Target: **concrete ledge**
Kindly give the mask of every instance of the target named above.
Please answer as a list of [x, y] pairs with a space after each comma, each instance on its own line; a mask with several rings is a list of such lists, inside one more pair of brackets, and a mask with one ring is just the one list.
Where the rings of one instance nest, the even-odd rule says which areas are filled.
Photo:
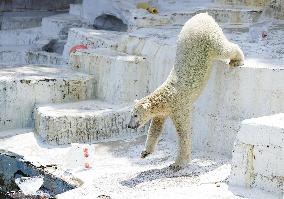
[[36, 125], [35, 128], [37, 133], [49, 144], [66, 144], [76, 142], [85, 143], [94, 142], [109, 141], [115, 139], [128, 138], [132, 136], [137, 136], [146, 133], [146, 127], [136, 130], [128, 129], [127, 126], [129, 122], [131, 108], [126, 105], [114, 105], [100, 101], [94, 100], [96, 101], [85, 101], [73, 103], [40, 106], [36, 109], [35, 120]]
[[[275, 146], [282, 146], [284, 143], [284, 114], [282, 113], [283, 114], [279, 114], [272, 116], [267, 116], [245, 120], [242, 123], [241, 131], [238, 134], [237, 139], [246, 144], [257, 145], [265, 145], [269, 147], [270, 145]], [[284, 157], [284, 153], [283, 151], [283, 155]]]
[[148, 67], [149, 63], [146, 57], [131, 55], [115, 51], [111, 49], [98, 48], [96, 49], [90, 49], [80, 50], [76, 52], [71, 54], [70, 58], [70, 62], [73, 68], [76, 70], [90, 74], [94, 76], [96, 82], [95, 91], [97, 98], [108, 102], [117, 104], [122, 103], [131, 102], [136, 99], [140, 99], [149, 93], [147, 77], [148, 77]]
[[55, 53], [48, 52], [42, 51], [30, 51], [26, 53], [25, 62], [28, 64], [39, 64], [56, 65], [67, 65], [67, 61], [63, 59], [62, 55]]

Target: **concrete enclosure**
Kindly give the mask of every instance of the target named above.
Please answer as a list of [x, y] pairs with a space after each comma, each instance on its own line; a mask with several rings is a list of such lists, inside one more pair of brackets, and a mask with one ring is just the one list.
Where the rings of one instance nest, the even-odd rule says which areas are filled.
[[[102, 196], [107, 193], [115, 198], [186, 198], [190, 195], [194, 198], [228, 198], [279, 199], [283, 191], [284, 173], [283, 151], [284, 73], [284, 45], [283, 40], [284, 30], [283, 1], [259, 0], [255, 1], [231, 0], [208, 0], [192, 1], [154, 0], [148, 1], [149, 5], [157, 9], [159, 13], [153, 14], [145, 9], [137, 9], [137, 0], [42, 0], [5, 0], [0, 2], [0, 108], [0, 166], [2, 165], [1, 150], [12, 151], [37, 166], [47, 168], [54, 176], [71, 181], [75, 179], [81, 187], [60, 195], [59, 198], [94, 198], [99, 192]], [[206, 11], [220, 26], [228, 39], [241, 47], [245, 56], [244, 66], [230, 68], [227, 60], [214, 60], [209, 79], [202, 93], [194, 104], [192, 119], [193, 147], [193, 161], [182, 170], [174, 172], [167, 167], [174, 161], [176, 145], [175, 129], [170, 120], [166, 122], [163, 134], [155, 152], [145, 159], [140, 159], [140, 153], [143, 149], [149, 124], [137, 130], [127, 128], [134, 100], [142, 98], [152, 92], [165, 81], [175, 62], [177, 37], [184, 23], [193, 16]], [[90, 162], [78, 163], [79, 168], [71, 168], [70, 164], [71, 143], [76, 143], [80, 146], [95, 149], [95, 154]], [[249, 189], [244, 192], [240, 187]]]

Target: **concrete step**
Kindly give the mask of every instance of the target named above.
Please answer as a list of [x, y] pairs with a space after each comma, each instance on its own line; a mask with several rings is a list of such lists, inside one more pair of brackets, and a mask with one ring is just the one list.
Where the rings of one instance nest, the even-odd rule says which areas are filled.
[[126, 105], [115, 105], [96, 100], [91, 101], [82, 101], [80, 102], [52, 105], [39, 106], [35, 111], [35, 127], [37, 134], [50, 144], [66, 144], [76, 142], [85, 143], [107, 141], [115, 139], [136, 136], [146, 133], [146, 127], [136, 130], [126, 128], [130, 119], [130, 114], [131, 108]]
[[0, 31], [0, 46], [13, 45], [28, 45], [36, 43], [40, 39], [42, 35], [41, 30], [41, 28], [35, 27], [37, 28], [32, 28], [20, 30], [4, 30]]
[[21, 29], [31, 28], [33, 27], [37, 27], [41, 26], [42, 18], [45, 17], [57, 14], [60, 12], [48, 11], [42, 11], [30, 10], [28, 11], [4, 12], [2, 17], [2, 21], [1, 30]]
[[40, 64], [51, 65], [55, 65], [59, 66], [62, 65], [66, 65], [68, 64], [67, 60], [63, 59], [62, 55], [61, 55], [57, 53], [41, 51], [30, 51], [26, 53], [25, 62], [25, 63], [30, 64]]
[[33, 111], [35, 104], [53, 103], [57, 103], [90, 99], [93, 94], [93, 79], [88, 75], [72, 71], [64, 66], [60, 68], [34, 65], [9, 68], [4, 68], [0, 70], [0, 130], [3, 130], [12, 128], [33, 127]]
[[54, 38], [66, 39], [67, 38], [69, 29], [73, 27], [81, 27], [82, 25], [82, 23], [80, 17], [72, 15], [68, 14], [70, 13], [64, 13], [66, 14], [61, 14], [43, 18], [42, 21], [42, 31], [44, 36]]
[[48, 64], [55, 65], [66, 65], [67, 61], [64, 60], [61, 55], [66, 41], [64, 40], [45, 39], [41, 39], [41, 40], [36, 41], [36, 43], [28, 45], [6, 45], [0, 46], [0, 63], [6, 63], [6, 65], [27, 64], [41, 64], [50, 65]]
[[234, 146], [233, 152], [232, 167], [230, 179], [230, 184], [248, 187], [257, 187], [269, 191], [283, 193], [284, 173], [284, 112], [279, 114], [249, 119], [243, 121]]
[[149, 63], [145, 57], [130, 55], [105, 48], [98, 48], [96, 49], [88, 49], [80, 50], [76, 52], [71, 54], [70, 58], [70, 62], [73, 68], [73, 69], [93, 75], [96, 83], [95, 88], [96, 98], [112, 103], [116, 103], [116, 104], [128, 102], [133, 102], [133, 100], [142, 98], [149, 93], [148, 84], [148, 67]]
[[0, 63], [5, 63], [9, 65], [22, 64], [26, 63], [25, 59], [27, 52], [32, 51], [36, 51], [41, 49], [41, 46], [35, 45], [6, 45], [4, 46], [0, 46]]

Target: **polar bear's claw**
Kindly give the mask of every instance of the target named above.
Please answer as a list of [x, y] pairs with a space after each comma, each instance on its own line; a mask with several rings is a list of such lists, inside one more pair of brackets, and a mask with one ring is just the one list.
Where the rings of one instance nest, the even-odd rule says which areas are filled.
[[176, 172], [182, 169], [183, 167], [183, 166], [175, 164], [175, 163], [172, 164], [168, 167], [175, 172]]

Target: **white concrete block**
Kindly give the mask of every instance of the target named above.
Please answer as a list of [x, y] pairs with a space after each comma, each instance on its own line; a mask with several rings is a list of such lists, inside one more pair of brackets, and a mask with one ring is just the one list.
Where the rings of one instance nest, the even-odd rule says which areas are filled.
[[33, 125], [33, 111], [35, 104], [39, 104], [74, 101], [90, 99], [93, 94], [93, 79], [88, 75], [72, 71], [64, 67], [58, 68], [33, 65], [28, 65], [28, 66], [8, 68], [0, 69], [0, 128], [2, 130], [11, 128], [32, 127]]
[[115, 105], [96, 100], [94, 101], [86, 101], [54, 105], [48, 105], [37, 107], [35, 115], [36, 131], [45, 141], [51, 144], [64, 144], [76, 142], [84, 142], [82, 143], [108, 141], [115, 139], [128, 138], [132, 136], [142, 135], [142, 134], [146, 133], [146, 127], [136, 130], [128, 129], [127, 126], [130, 120], [130, 114], [131, 108], [125, 104]]
[[45, 37], [58, 38], [58, 37], [61, 39], [65, 39], [67, 38], [69, 29], [73, 27], [81, 27], [82, 25], [81, 19], [77, 16], [71, 15], [70, 16], [68, 12], [67, 14], [60, 14], [48, 17], [43, 18], [42, 21], [42, 32]]
[[140, 99], [149, 93], [148, 84], [148, 67], [149, 63], [145, 57], [130, 55], [124, 53], [120, 53], [116, 51], [109, 49], [98, 48], [96, 49], [92, 49], [80, 50], [76, 52], [71, 54], [70, 59], [71, 64], [74, 69], [94, 75], [96, 83], [95, 88], [95, 94], [96, 98], [112, 103], [119, 104], [119, 103], [132, 102], [136, 99]]
[[263, 117], [244, 120], [242, 123], [242, 127], [238, 135], [238, 138], [241, 142], [249, 144], [256, 145], [272, 146], [283, 146], [284, 144], [284, 115], [282, 112], [281, 114], [277, 114], [272, 116], [265, 116]]
[[[243, 121], [242, 126], [234, 146], [233, 152], [232, 167], [230, 179], [230, 183], [236, 185], [247, 186], [247, 175], [250, 174], [251, 178], [249, 185], [249, 187], [257, 187], [269, 191], [282, 193], [283, 189], [282, 185], [284, 181], [284, 143], [282, 137], [284, 126], [284, 114], [277, 114], [274, 115], [250, 119]], [[244, 146], [249, 147], [249, 151], [243, 149]], [[279, 141], [275, 140], [279, 137]]]

